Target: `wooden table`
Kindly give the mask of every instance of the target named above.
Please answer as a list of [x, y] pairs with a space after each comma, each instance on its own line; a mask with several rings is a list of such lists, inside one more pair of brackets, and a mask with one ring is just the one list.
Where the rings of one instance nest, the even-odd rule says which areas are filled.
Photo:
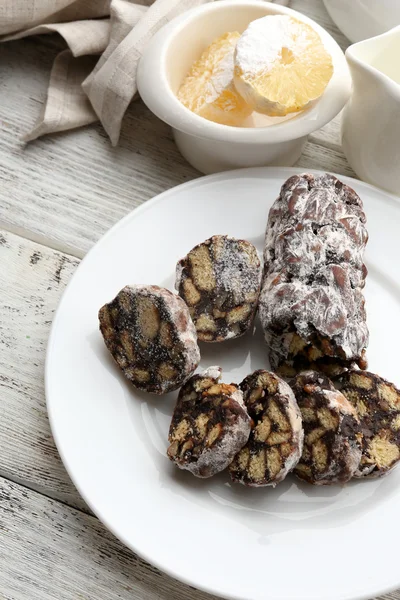
[[[125, 117], [119, 146], [113, 149], [100, 125], [39, 139], [25, 147], [19, 137], [30, 129], [43, 104], [51, 64], [60, 47], [57, 36], [44, 36], [1, 45], [0, 54], [0, 347], [0, 599], [5, 600], [143, 600], [211, 600], [211, 596], [175, 581], [140, 559], [113, 537], [91, 513], [67, 476], [53, 441], [46, 412], [43, 379], [46, 344], [53, 315], [65, 287], [85, 253], [109, 227], [130, 211], [158, 193], [200, 175], [178, 154], [168, 127], [158, 120], [139, 101], [132, 105]], [[340, 148], [338, 118], [311, 137], [297, 166], [324, 169], [346, 175], [354, 176]], [[331, 22], [320, 0], [292, 0], [291, 6], [311, 16], [332, 33], [343, 49], [349, 44]], [[399, 591], [381, 598], [400, 600]]]

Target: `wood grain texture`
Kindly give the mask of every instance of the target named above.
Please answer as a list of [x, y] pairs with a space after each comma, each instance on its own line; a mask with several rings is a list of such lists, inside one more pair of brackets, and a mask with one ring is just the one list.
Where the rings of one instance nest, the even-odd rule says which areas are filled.
[[328, 148], [320, 143], [313, 143], [308, 141], [304, 149], [302, 155], [296, 166], [299, 167], [304, 167], [304, 169], [316, 169], [328, 171], [347, 176], [356, 177], [355, 174], [341, 152], [333, 148]]
[[94, 517], [68, 507], [0, 477], [0, 570], [0, 598], [10, 600], [187, 600], [213, 600], [213, 596], [197, 591], [186, 585], [177, 582], [140, 559], [135, 554], [125, 547]]
[[119, 147], [112, 148], [105, 133], [99, 124], [86, 128], [44, 137], [25, 146], [19, 139], [32, 125], [43, 101], [51, 63], [54, 57], [54, 51], [30, 39], [4, 44], [0, 59], [3, 65], [3, 75], [0, 81], [0, 119], [3, 125], [0, 138], [0, 225], [18, 233], [28, 232], [38, 241], [48, 241], [52, 246], [81, 257], [107, 229], [129, 211], [160, 192], [199, 175], [181, 156], [174, 143], [169, 128], [151, 114], [140, 101], [131, 105], [124, 120]]
[[1, 398], [0, 413], [0, 475], [23, 484], [82, 509], [86, 506], [69, 479], [58, 455], [51, 433], [47, 416], [44, 392], [44, 365], [47, 340], [54, 312], [67, 282], [78, 264], [77, 260], [11, 234], [0, 232], [0, 264], [7, 267], [0, 270], [0, 381]]
[[[169, 128], [157, 118], [138, 100], [131, 105], [124, 119], [119, 147], [113, 149], [99, 123], [83, 129], [44, 137], [25, 146], [19, 138], [32, 127], [44, 101], [51, 65], [60, 46], [56, 36], [41, 36], [39, 40], [29, 39], [3, 44], [0, 48], [0, 119], [2, 126], [0, 138], [0, 225], [4, 228], [73, 255], [81, 257], [106, 230], [128, 212], [156, 194], [200, 175], [181, 156], [174, 143]], [[298, 165], [307, 168], [326, 168], [342, 174], [350, 174], [350, 169], [338, 143], [338, 124], [328, 126], [313, 134]], [[309, 15], [328, 28], [344, 49], [348, 43], [332, 24], [321, 0], [289, 0], [286, 4]]]
[[341, 118], [342, 112], [330, 122], [322, 128], [313, 133], [309, 137], [309, 142], [315, 144], [324, 146], [328, 149], [331, 149], [339, 154], [344, 163], [348, 164], [341, 148]]

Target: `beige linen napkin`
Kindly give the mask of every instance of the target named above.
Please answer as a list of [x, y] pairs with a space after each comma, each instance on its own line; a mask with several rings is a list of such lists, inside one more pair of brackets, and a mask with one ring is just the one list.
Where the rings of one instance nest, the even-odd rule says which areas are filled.
[[58, 55], [52, 67], [46, 103], [33, 130], [24, 137], [28, 141], [48, 133], [70, 129], [91, 123], [99, 119], [109, 136], [113, 145], [118, 143], [122, 119], [127, 107], [137, 91], [136, 80], [136, 70], [145, 45], [160, 28], [176, 16], [191, 8], [214, 0], [135, 0], [60, 0], [1, 0], [0, 5], [0, 41], [9, 41], [32, 35], [58, 32], [70, 47]]

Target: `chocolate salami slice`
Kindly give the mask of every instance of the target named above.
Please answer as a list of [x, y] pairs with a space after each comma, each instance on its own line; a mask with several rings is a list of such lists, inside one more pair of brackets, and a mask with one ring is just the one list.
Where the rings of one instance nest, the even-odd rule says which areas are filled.
[[107, 347], [114, 359], [125, 375], [135, 387], [151, 393], [162, 394], [177, 389], [190, 377], [197, 367], [200, 357], [195, 328], [191, 320], [187, 306], [180, 297], [163, 288], [150, 285], [131, 285], [123, 288], [111, 302], [104, 305], [99, 312], [100, 329]]
[[259, 370], [246, 377], [240, 385], [246, 406], [252, 421], [252, 430], [248, 442], [235, 457], [230, 467], [230, 472], [232, 480], [251, 487], [274, 486], [283, 480], [286, 476], [296, 465], [302, 453], [303, 441], [303, 432], [300, 411], [294, 396], [288, 384], [275, 374], [264, 370]]
[[219, 342], [243, 335], [252, 325], [257, 306], [261, 280], [261, 266], [255, 247], [247, 241], [220, 235], [216, 235], [193, 248], [177, 265], [176, 288], [189, 307], [190, 313], [196, 328], [199, 340], [207, 342]]
[[330, 174], [318, 175], [305, 174], [291, 176], [283, 186], [279, 196], [270, 210], [265, 241], [264, 261], [265, 265], [259, 312], [266, 339], [270, 349], [271, 367], [289, 377], [306, 368], [326, 369], [330, 373], [335, 374], [356, 363], [361, 368], [366, 369], [365, 351], [368, 343], [368, 334], [363, 289], [367, 271], [362, 259], [368, 236], [365, 226], [366, 220], [361, 200], [354, 190]]
[[223, 470], [229, 465], [235, 455], [244, 445], [247, 441], [250, 433], [250, 418], [243, 402], [243, 395], [236, 385], [220, 383], [221, 371], [220, 367], [210, 367], [201, 374], [195, 375], [181, 388], [173, 415], [168, 437], [170, 444], [167, 453], [169, 457], [178, 467], [191, 471], [195, 476], [205, 478], [210, 477]]
[[295, 470], [296, 475], [300, 478], [317, 485], [326, 485], [334, 483], [345, 483], [355, 475], [361, 459], [361, 441], [362, 437], [360, 424], [355, 409], [335, 387], [326, 376], [314, 371], [307, 371], [296, 376], [290, 383], [301, 411], [305, 435], [303, 454]]
[[356, 410], [360, 420], [363, 437], [361, 461], [355, 477], [379, 477], [388, 473], [399, 463], [400, 457], [400, 391], [391, 383], [375, 374], [364, 371], [348, 371], [333, 381], [335, 385], [353, 406]]

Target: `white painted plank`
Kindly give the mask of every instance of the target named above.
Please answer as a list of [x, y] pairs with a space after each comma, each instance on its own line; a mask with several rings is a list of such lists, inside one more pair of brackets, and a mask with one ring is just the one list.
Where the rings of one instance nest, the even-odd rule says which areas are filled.
[[173, 186], [198, 176], [197, 172], [186, 163], [177, 150], [168, 127], [152, 115], [140, 101], [131, 105], [124, 120], [120, 143], [117, 148], [112, 148], [106, 135], [100, 125], [45, 137], [25, 146], [20, 140], [21, 135], [32, 126], [44, 99], [50, 67], [55, 51], [31, 39], [4, 44], [1, 48], [2, 75], [0, 79], [0, 119], [2, 126], [0, 137], [0, 221], [7, 229], [31, 231], [40, 238], [54, 240], [58, 248], [77, 249], [80, 256], [117, 220], [147, 199]]
[[67, 282], [78, 264], [77, 260], [10, 234], [0, 232], [0, 290], [0, 392], [1, 396], [0, 411], [0, 474], [82, 509], [86, 506], [70, 481], [60, 460], [51, 434], [46, 410], [43, 379], [46, 343], [54, 311]]
[[339, 113], [339, 115], [321, 129], [314, 132], [309, 136], [309, 141], [316, 144], [321, 145], [334, 150], [337, 152], [342, 153], [344, 161], [348, 162], [347, 161], [342, 151], [341, 146], [341, 123], [342, 113]]
[[212, 600], [213, 596], [195, 590], [174, 580], [140, 559], [113, 537], [95, 517], [82, 513], [4, 479], [0, 478], [0, 598], [10, 600], [176, 600]]
[[357, 177], [356, 175], [348, 163], [341, 149], [337, 149], [329, 148], [319, 143], [314, 143], [308, 142], [306, 145], [301, 157], [296, 166], [300, 166], [306, 169], [318, 169], [352, 177]]

